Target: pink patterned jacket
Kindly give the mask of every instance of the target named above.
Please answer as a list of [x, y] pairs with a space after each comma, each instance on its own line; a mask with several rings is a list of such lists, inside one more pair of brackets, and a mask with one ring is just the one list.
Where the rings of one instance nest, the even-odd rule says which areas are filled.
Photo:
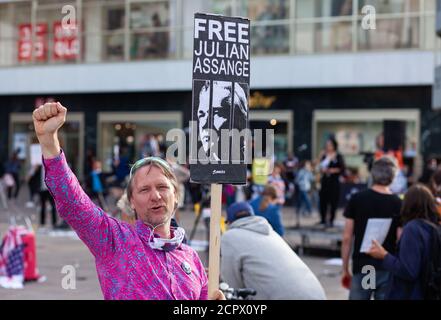
[[202, 263], [196, 252], [184, 243], [177, 249], [168, 252], [151, 249], [148, 242], [151, 229], [139, 220], [134, 226], [108, 216], [105, 212], [91, 201], [81, 187], [76, 177], [68, 166], [63, 150], [58, 157], [50, 159], [43, 159], [46, 174], [45, 179], [46, 184], [55, 201], [57, 210], [60, 216], [73, 228], [95, 257], [97, 273], [103, 294], [105, 299], [138, 299], [165, 300], [208, 299], [207, 286], [208, 280]]

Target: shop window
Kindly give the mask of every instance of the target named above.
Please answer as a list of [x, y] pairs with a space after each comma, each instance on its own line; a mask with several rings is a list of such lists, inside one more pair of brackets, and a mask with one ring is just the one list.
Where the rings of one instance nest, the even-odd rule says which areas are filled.
[[104, 22], [103, 43], [104, 51], [103, 58], [108, 61], [123, 60], [124, 58], [124, 45], [125, 39], [124, 35], [125, 17], [125, 9], [123, 5], [117, 6], [114, 5], [110, 6], [104, 6]]
[[145, 113], [121, 116], [111, 113], [103, 113], [100, 117], [99, 124], [99, 148], [98, 153], [99, 157], [103, 162], [103, 171], [110, 173], [115, 171], [115, 165], [120, 157], [124, 155], [130, 165], [142, 157], [153, 155], [158, 156], [165, 156], [167, 146], [170, 144], [164, 140], [169, 130], [182, 127], [180, 120], [181, 116], [176, 114], [170, 115], [158, 113], [149, 115], [149, 113]]
[[174, 38], [174, 34], [169, 27], [175, 25], [175, 14], [171, 8], [175, 8], [174, 1], [160, 1], [158, 2], [136, 3], [131, 4], [130, 13], [131, 45], [131, 59], [165, 58], [173, 54], [174, 49], [172, 45]]
[[296, 26], [296, 51], [299, 53], [311, 53], [334, 52], [347, 52], [352, 50], [352, 21], [337, 21], [339, 22], [325, 23], [298, 23]]
[[[323, 120], [316, 122], [316, 140], [314, 154], [319, 155], [324, 146], [327, 139], [331, 136], [335, 137], [339, 145], [339, 151], [344, 157], [348, 172], [346, 177], [347, 182], [356, 183], [366, 183], [369, 175], [368, 169], [373, 159], [374, 154], [378, 149], [378, 139], [383, 130], [383, 119], [379, 118], [377, 119], [367, 120], [362, 122], [358, 120], [344, 121], [329, 121]], [[406, 166], [406, 172], [409, 176], [413, 175], [415, 167], [415, 161], [418, 155], [417, 144], [418, 139], [417, 132], [417, 120], [405, 120], [406, 131], [405, 132], [405, 147], [403, 151], [404, 163]]]
[[352, 16], [352, 10], [353, 0], [296, 0], [296, 18], [299, 19], [305, 18], [324, 17]]
[[376, 23], [376, 28], [375, 32], [361, 28], [361, 20], [360, 22], [358, 41], [359, 49], [366, 50], [398, 49], [418, 48], [420, 44], [419, 26], [420, 28], [419, 18], [404, 17], [404, 18], [381, 19], [377, 18]]
[[283, 20], [289, 18], [289, 8], [290, 0], [253, 0], [243, 1], [243, 0], [239, 2], [241, 6], [239, 10], [240, 14], [244, 14], [252, 21], [258, 21]]
[[[66, 122], [60, 130], [59, 135], [60, 145], [63, 149], [66, 155], [66, 158], [72, 171], [81, 179], [82, 177], [84, 161], [82, 157], [83, 153], [83, 140], [79, 137], [83, 137], [83, 115], [76, 113], [69, 114]], [[10, 130], [11, 134], [10, 143], [10, 150], [15, 150], [20, 149], [19, 157], [23, 163], [22, 170], [23, 170], [22, 174], [25, 175], [27, 170], [31, 167], [31, 160], [30, 153], [32, 144], [37, 143], [32, 120], [30, 116], [21, 114], [11, 114], [11, 119]]]
[[420, 0], [359, 0], [358, 2], [359, 6], [358, 11], [360, 13], [363, 7], [363, 6], [370, 5], [374, 7], [376, 11], [376, 14], [390, 14], [410, 12], [417, 12], [421, 9], [419, 8]]
[[289, 53], [289, 28], [287, 24], [281, 24], [283, 25], [259, 26], [252, 26], [251, 31], [251, 36], [252, 40], [251, 45], [253, 54], [274, 54]]

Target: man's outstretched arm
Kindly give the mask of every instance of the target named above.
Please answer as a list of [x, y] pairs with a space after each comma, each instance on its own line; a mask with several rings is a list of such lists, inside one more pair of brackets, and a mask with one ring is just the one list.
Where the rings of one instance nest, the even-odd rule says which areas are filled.
[[42, 149], [43, 161], [45, 169], [45, 181], [50, 192], [55, 201], [59, 215], [73, 228], [95, 256], [104, 256], [108, 253], [108, 249], [113, 247], [113, 235], [117, 222], [113, 219], [107, 217], [103, 210], [94, 204], [82, 189], [80, 184], [75, 176], [67, 164], [64, 153], [61, 150], [58, 135], [58, 131], [62, 126], [66, 119], [67, 109], [58, 103], [47, 103], [41, 106], [33, 112], [34, 128]]

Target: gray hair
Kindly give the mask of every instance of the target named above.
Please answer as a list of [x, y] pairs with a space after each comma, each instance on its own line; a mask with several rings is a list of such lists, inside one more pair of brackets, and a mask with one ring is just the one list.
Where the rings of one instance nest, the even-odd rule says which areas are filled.
[[398, 168], [395, 159], [387, 156], [384, 156], [374, 162], [372, 167], [371, 172], [372, 179], [374, 184], [385, 186], [389, 186], [393, 181], [397, 172]]

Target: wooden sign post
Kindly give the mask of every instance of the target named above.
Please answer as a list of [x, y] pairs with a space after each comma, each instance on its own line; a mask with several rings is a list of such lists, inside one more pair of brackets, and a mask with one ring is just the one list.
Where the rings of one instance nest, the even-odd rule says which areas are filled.
[[222, 185], [218, 184], [211, 184], [211, 206], [210, 227], [209, 258], [209, 275], [208, 292], [210, 297], [219, 289], [220, 261], [220, 239], [221, 235], [220, 231], [221, 213], [222, 189]]
[[250, 139], [248, 119], [248, 109], [250, 74], [250, 24], [249, 19], [196, 13], [194, 29], [192, 119], [190, 126], [190, 177], [192, 182], [211, 185], [211, 205], [209, 257], [209, 279], [208, 288], [210, 299], [219, 288], [220, 260], [220, 228], [222, 204], [222, 184], [246, 184], [248, 152], [246, 145]]

